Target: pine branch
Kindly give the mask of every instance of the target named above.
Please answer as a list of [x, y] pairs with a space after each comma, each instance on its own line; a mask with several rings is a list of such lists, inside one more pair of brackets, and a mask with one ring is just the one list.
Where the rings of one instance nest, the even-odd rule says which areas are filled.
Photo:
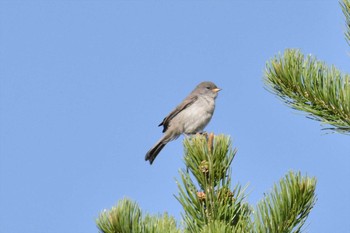
[[346, 24], [346, 28], [345, 37], [347, 41], [347, 42], [350, 46], [350, 1], [348, 0], [344, 0], [340, 3], [344, 16], [345, 16]]
[[178, 182], [179, 193], [176, 198], [182, 204], [184, 211], [182, 215], [184, 225], [181, 230], [177, 225], [175, 219], [167, 214], [151, 216], [147, 214], [143, 217], [141, 210], [137, 204], [127, 199], [120, 200], [117, 205], [110, 210], [102, 212], [96, 222], [101, 233], [161, 233], [165, 232], [174, 233], [184, 232], [189, 233], [220, 233], [224, 232], [251, 233], [282, 232], [280, 233], [300, 232], [303, 225], [315, 202], [315, 188], [316, 182], [315, 178], [302, 177], [299, 173], [295, 174], [291, 172], [274, 187], [272, 192], [259, 203], [256, 212], [246, 201], [245, 188], [238, 184], [231, 188], [231, 171], [230, 166], [236, 153], [236, 149], [232, 150], [230, 137], [222, 135], [216, 136], [212, 134], [208, 136], [198, 135], [184, 140], [185, 152], [184, 160], [187, 168], [180, 171], [181, 182]]
[[286, 50], [284, 54], [275, 57], [267, 64], [265, 72], [265, 84], [268, 90], [280, 97], [286, 104], [295, 109], [306, 112], [309, 118], [322, 122], [322, 123], [331, 125], [334, 127], [327, 128], [341, 133], [350, 134], [350, 82], [349, 75], [344, 75], [333, 66], [329, 68], [322, 62], [318, 61], [310, 55], [305, 58], [298, 50]]
[[271, 193], [266, 196], [263, 200], [258, 203], [257, 207], [257, 211], [254, 216], [254, 223], [256, 231], [254, 232], [289, 232], [300, 232], [308, 216], [316, 201], [315, 193], [316, 183], [316, 179], [314, 178], [302, 177], [300, 173], [289, 172], [284, 178], [280, 180], [279, 185], [275, 184]]
[[[177, 198], [184, 208], [185, 214], [182, 215], [186, 225], [187, 232], [200, 232], [205, 229], [211, 229], [212, 226], [208, 226], [215, 222], [231, 229], [241, 228], [248, 229], [250, 218], [250, 207], [244, 201], [245, 198], [244, 191], [240, 185], [236, 185], [232, 191], [230, 190], [231, 186], [231, 173], [230, 166], [237, 150], [231, 150], [231, 142], [229, 137], [210, 134], [208, 138], [201, 135], [185, 139], [184, 143], [185, 149], [185, 155], [184, 159], [187, 169], [180, 171], [182, 186], [178, 181], [179, 195]], [[197, 183], [193, 181], [192, 177], [194, 177]]]
[[170, 216], [166, 213], [162, 214], [164, 215], [158, 215], [154, 216], [150, 215], [146, 215], [143, 221], [144, 230], [141, 232], [148, 233], [165, 233], [163, 232], [172, 233], [179, 233], [181, 232], [179, 228], [177, 226], [176, 219], [175, 221], [174, 217]]
[[142, 212], [138, 205], [134, 202], [126, 198], [119, 201], [118, 204], [109, 211], [106, 210], [102, 212], [96, 222], [98, 228], [101, 233], [162, 233], [166, 232], [171, 233], [181, 233], [177, 226], [175, 219], [171, 217], [166, 213], [162, 215], [153, 216], [146, 214], [146, 216], [142, 218]]
[[140, 223], [142, 216], [141, 210], [137, 204], [127, 199], [123, 199], [118, 202], [117, 206], [114, 207], [109, 211], [106, 210], [101, 213], [99, 217], [96, 221], [97, 226], [101, 232], [106, 233], [115, 233], [119, 232], [122, 233], [133, 232], [141, 232], [142, 227]]

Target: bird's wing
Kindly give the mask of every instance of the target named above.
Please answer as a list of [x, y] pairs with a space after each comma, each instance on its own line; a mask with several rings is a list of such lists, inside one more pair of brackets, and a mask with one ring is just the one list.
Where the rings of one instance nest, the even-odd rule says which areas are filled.
[[198, 96], [193, 96], [188, 98], [187, 98], [179, 105], [167, 116], [163, 119], [163, 121], [157, 126], [162, 126], [164, 127], [162, 132], [164, 133], [167, 129], [171, 120], [179, 113], [183, 110], [185, 109], [194, 103], [198, 98]]

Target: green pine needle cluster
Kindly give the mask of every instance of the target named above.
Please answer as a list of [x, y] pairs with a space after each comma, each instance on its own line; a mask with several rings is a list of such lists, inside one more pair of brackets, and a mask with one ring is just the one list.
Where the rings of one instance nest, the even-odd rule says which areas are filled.
[[347, 42], [350, 46], [350, 1], [348, 0], [342, 0], [344, 1], [340, 3], [343, 13], [345, 17], [346, 23], [346, 29], [347, 29], [345, 33], [345, 37], [347, 41]]
[[126, 198], [119, 201], [117, 205], [110, 210], [105, 210], [101, 212], [96, 222], [99, 232], [108, 233], [162, 233], [166, 232], [173, 233], [181, 233], [177, 226], [175, 219], [171, 217], [166, 213], [162, 215], [157, 216], [153, 216], [146, 214], [143, 218], [142, 212], [138, 204]]
[[237, 184], [231, 191], [231, 173], [230, 166], [237, 151], [231, 149], [231, 143], [229, 138], [223, 135], [215, 136], [211, 133], [208, 137], [204, 136], [198, 136], [185, 139], [184, 143], [186, 156], [184, 158], [187, 167], [179, 172], [183, 183], [178, 182], [179, 194], [177, 198], [184, 208], [185, 214], [183, 214], [183, 218], [186, 224], [186, 232], [201, 232], [203, 227], [215, 223], [220, 224], [229, 229], [242, 228], [247, 229], [250, 218], [250, 211], [249, 206], [245, 202], [244, 188]]
[[316, 200], [315, 190], [316, 180], [307, 176], [303, 176], [299, 173], [290, 172], [275, 185], [270, 193], [259, 202], [255, 208], [247, 202], [246, 186], [236, 185], [232, 186], [231, 164], [236, 154], [237, 150], [233, 148], [229, 136], [208, 134], [210, 135], [198, 135], [184, 139], [185, 154], [184, 159], [186, 169], [179, 170], [181, 179], [178, 183], [179, 193], [176, 197], [183, 207], [182, 224], [177, 224], [174, 218], [166, 214], [155, 216], [144, 214], [136, 203], [126, 199], [119, 201], [117, 205], [110, 210], [102, 211], [96, 222], [100, 232], [107, 233], [159, 233], [164, 232], [177, 233], [181, 232], [190, 233], [221, 233], [225, 232], [248, 233], [283, 232], [300, 232]]
[[257, 232], [301, 232], [301, 229], [305, 222], [308, 215], [316, 202], [315, 192], [316, 184], [316, 179], [314, 178], [302, 177], [300, 173], [295, 173], [291, 172], [282, 179], [281, 178], [279, 185], [275, 184], [271, 193], [265, 196], [263, 200], [259, 202], [254, 218], [254, 222]]
[[[324, 128], [345, 134], [350, 134], [350, 75], [341, 73], [335, 66], [328, 66], [323, 62], [319, 61], [312, 55], [304, 56], [299, 50], [293, 49], [288, 49], [281, 55], [277, 55], [267, 63], [264, 76], [265, 86], [273, 93], [282, 99], [286, 104], [295, 109], [305, 112], [310, 118], [331, 126]], [[345, 38], [350, 46], [350, 0], [343, 0], [340, 4], [345, 17], [346, 26]]]
[[265, 81], [267, 89], [274, 93], [284, 101], [288, 105], [295, 109], [308, 113], [309, 118], [320, 121], [325, 124], [333, 125], [330, 129], [346, 134], [350, 133], [350, 76], [342, 73], [333, 66], [329, 67], [322, 62], [318, 61], [311, 55], [306, 57], [298, 50], [290, 49], [285, 51], [283, 55], [279, 55], [274, 58], [267, 64], [265, 72]]

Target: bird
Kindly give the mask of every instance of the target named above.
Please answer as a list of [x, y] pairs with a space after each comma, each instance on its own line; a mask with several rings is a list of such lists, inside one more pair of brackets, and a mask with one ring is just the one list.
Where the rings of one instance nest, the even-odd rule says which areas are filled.
[[151, 149], [146, 153], [145, 160], [152, 164], [157, 156], [167, 143], [178, 138], [181, 134], [190, 135], [202, 132], [211, 119], [215, 109], [215, 100], [218, 95], [218, 93], [221, 89], [216, 86], [213, 82], [205, 81], [198, 84], [192, 92], [172, 111], [168, 114], [158, 126], [163, 126], [163, 135]]

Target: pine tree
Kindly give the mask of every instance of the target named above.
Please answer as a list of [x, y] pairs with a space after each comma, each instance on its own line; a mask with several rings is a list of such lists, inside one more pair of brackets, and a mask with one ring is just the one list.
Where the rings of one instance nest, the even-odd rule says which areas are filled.
[[[313, 55], [304, 56], [299, 50], [289, 49], [282, 54], [277, 55], [266, 65], [265, 76], [265, 82], [267, 89], [278, 96], [288, 105], [297, 110], [304, 111], [307, 115], [310, 118], [332, 126], [325, 128], [344, 134], [350, 134], [350, 76], [341, 72], [334, 66], [327, 66], [324, 62], [318, 61]], [[348, 43], [350, 46], [350, 0], [344, 0], [341, 4], [342, 9], [346, 19], [347, 30], [345, 36]]]
[[230, 137], [223, 135], [215, 136], [211, 133], [209, 136], [198, 135], [184, 139], [185, 156], [184, 161], [186, 168], [180, 171], [181, 180], [177, 181], [179, 190], [177, 199], [183, 207], [184, 213], [182, 213], [183, 225], [179, 225], [174, 218], [166, 214], [155, 216], [144, 214], [136, 203], [128, 199], [123, 199], [114, 207], [110, 210], [102, 211], [96, 221], [99, 231], [105, 233], [158, 233], [199, 232], [206, 233], [239, 232], [243, 233], [252, 232], [300, 232], [316, 200], [315, 192], [316, 184], [316, 179], [301, 175], [300, 172], [290, 172], [275, 185], [270, 193], [264, 196], [255, 208], [247, 202], [245, 191], [247, 187], [237, 184], [232, 188], [231, 170], [230, 166], [238, 150], [232, 149]]
[[[178, 224], [175, 218], [165, 213], [161, 215], [152, 215], [142, 212], [137, 203], [128, 199], [120, 200], [117, 205], [108, 210], [102, 211], [96, 221], [99, 231], [105, 233], [163, 233], [198, 232], [203, 233], [242, 232], [247, 233], [301, 232], [305, 222], [316, 201], [316, 179], [312, 177], [302, 176], [300, 172], [289, 171], [255, 207], [247, 202], [246, 186], [242, 187], [239, 183], [232, 187], [232, 183], [230, 166], [238, 150], [232, 149], [230, 137], [223, 135], [215, 136], [211, 133], [209, 136], [199, 135], [184, 139], [185, 153], [184, 157], [185, 169], [180, 171], [181, 180], [177, 181], [179, 193], [176, 197], [183, 207], [182, 224]], [[311, 55], [305, 56], [298, 50], [289, 49], [275, 57], [267, 63], [265, 73], [265, 83], [268, 90], [277, 95], [288, 105], [295, 109], [305, 112], [310, 118], [332, 126], [327, 129], [346, 134], [350, 134], [350, 75], [342, 73], [333, 66], [328, 66]], [[341, 6], [346, 19], [347, 31], [345, 35], [347, 41], [350, 46], [350, 0], [343, 0]]]

